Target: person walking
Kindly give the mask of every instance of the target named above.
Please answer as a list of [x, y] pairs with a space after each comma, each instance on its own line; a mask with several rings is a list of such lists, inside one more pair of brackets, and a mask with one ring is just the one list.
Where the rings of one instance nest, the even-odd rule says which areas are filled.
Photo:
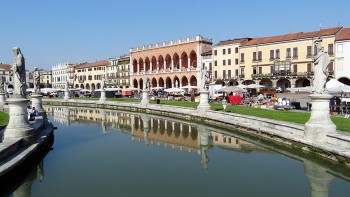
[[222, 101], [222, 105], [224, 110], [225, 113], [226, 111], [227, 101], [226, 97], [223, 97]]

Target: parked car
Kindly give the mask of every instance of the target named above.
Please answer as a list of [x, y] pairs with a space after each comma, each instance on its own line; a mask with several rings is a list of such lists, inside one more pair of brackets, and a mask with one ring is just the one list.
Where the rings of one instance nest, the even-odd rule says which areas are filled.
[[284, 92], [283, 88], [279, 87], [277, 87], [276, 90], [277, 93], [283, 93]]

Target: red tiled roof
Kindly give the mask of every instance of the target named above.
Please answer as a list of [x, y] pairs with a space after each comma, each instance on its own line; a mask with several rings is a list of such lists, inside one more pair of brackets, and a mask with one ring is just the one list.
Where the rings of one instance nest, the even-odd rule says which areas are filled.
[[243, 44], [251, 40], [251, 38], [240, 38], [236, 39], [230, 40], [221, 41], [217, 44], [215, 46], [229, 45], [232, 44]]
[[341, 27], [336, 27], [332, 28], [322, 29], [319, 31], [309, 32], [303, 33], [305, 32], [300, 32], [288, 34], [281, 35], [275, 36], [266, 37], [258, 38], [252, 40], [242, 45], [243, 46], [259, 45], [262, 44], [273, 43], [287, 41], [303, 39], [316, 37], [320, 36], [322, 37], [323, 36], [336, 35], [337, 32], [343, 28]]
[[84, 63], [76, 66], [75, 69], [86, 68], [92, 67], [105, 66], [109, 64], [109, 61], [107, 60], [103, 60], [99, 61], [91, 63]]
[[339, 34], [336, 38], [335, 40], [337, 41], [346, 40], [350, 40], [350, 28], [343, 28]]
[[12, 67], [11, 65], [7, 64], [2, 64], [1, 62], [0, 67], [0, 69], [7, 71], [11, 71]]

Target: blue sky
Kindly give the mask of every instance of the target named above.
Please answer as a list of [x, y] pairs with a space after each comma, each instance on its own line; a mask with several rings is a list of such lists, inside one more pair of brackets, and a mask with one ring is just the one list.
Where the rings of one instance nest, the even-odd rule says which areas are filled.
[[350, 27], [350, 17], [349, 13], [350, 1], [346, 0], [334, 0], [330, 1], [320, 0], [301, 0], [297, 1], [269, 0], [174, 0], [170, 1], [166, 0], [87, 0], [0, 0], [0, 63], [12, 64], [13, 60], [12, 48], [16, 46], [20, 47], [26, 59], [26, 68], [31, 71], [34, 67], [50, 69], [52, 65], [64, 62], [74, 63], [85, 62], [92, 62], [128, 54], [130, 48], [142, 45], [192, 36], [199, 34], [207, 38], [212, 38], [214, 44], [221, 40], [243, 37], [262, 37], [302, 31], [305, 32], [318, 30], [321, 22], [323, 28], [339, 26]]

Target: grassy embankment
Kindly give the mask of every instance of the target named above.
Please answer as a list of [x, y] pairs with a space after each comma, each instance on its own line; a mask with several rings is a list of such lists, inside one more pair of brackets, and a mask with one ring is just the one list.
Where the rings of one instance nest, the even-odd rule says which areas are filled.
[[[244, 106], [236, 105], [228, 105], [226, 109], [227, 113], [234, 113], [259, 117], [290, 122], [304, 124], [309, 120], [310, 116], [310, 112], [296, 111], [284, 111], [270, 110], [257, 108], [253, 108]], [[332, 114], [331, 118], [333, 122], [336, 126], [338, 130], [350, 132], [350, 120], [339, 116], [333, 116]], [[195, 108], [199, 104], [196, 102], [191, 102], [171, 100], [161, 100], [159, 104], [189, 107]], [[137, 102], [141, 102], [139, 99], [121, 98], [108, 98], [109, 101]], [[223, 111], [222, 105], [217, 103], [211, 103], [211, 109], [217, 111]], [[100, 98], [82, 98], [89, 100], [97, 100]], [[155, 101], [150, 101], [150, 103], [155, 104]]]
[[8, 123], [9, 119], [9, 115], [3, 112], [0, 112], [0, 130], [4, 129]]

